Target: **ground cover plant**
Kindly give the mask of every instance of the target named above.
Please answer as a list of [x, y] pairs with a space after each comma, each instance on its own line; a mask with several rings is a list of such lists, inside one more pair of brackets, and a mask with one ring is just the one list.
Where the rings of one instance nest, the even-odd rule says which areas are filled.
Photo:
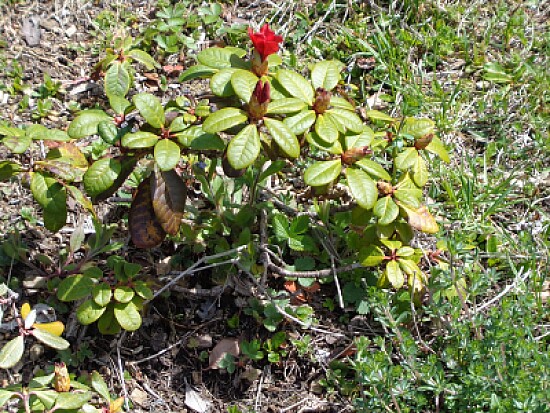
[[[548, 47], [544, 4], [493, 2], [477, 7], [464, 3], [405, 2], [400, 4], [329, 2], [267, 4], [176, 1], [141, 6], [78, 1], [73, 4], [12, 2], [3, 8], [5, 18], [0, 85], [2, 108], [0, 167], [3, 213], [1, 249], [0, 373], [4, 381], [0, 401], [7, 410], [24, 411], [237, 411], [548, 411], [548, 266], [549, 226]], [[30, 63], [36, 59], [50, 64], [40, 69]]]

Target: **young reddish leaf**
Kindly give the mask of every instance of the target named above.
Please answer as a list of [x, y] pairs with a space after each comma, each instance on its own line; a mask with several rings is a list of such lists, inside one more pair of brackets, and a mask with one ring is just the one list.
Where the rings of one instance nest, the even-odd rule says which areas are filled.
[[174, 170], [162, 172], [158, 170], [151, 179], [151, 187], [152, 203], [155, 214], [164, 231], [171, 235], [175, 235], [178, 233], [183, 215], [187, 194], [187, 189], [185, 183]]
[[166, 233], [161, 225], [158, 221], [155, 215], [151, 193], [151, 180], [147, 177], [138, 187], [135, 197], [130, 208], [128, 221], [131, 238], [136, 247], [141, 248], [152, 248], [158, 246], [164, 240]]

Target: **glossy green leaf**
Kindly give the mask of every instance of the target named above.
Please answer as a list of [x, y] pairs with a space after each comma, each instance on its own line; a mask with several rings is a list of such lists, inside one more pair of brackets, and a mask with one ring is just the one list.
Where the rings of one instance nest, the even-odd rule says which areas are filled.
[[258, 81], [258, 77], [248, 70], [238, 69], [231, 75], [231, 83], [236, 95], [246, 103], [250, 102], [250, 99]]
[[139, 131], [134, 133], [128, 133], [123, 136], [121, 140], [122, 145], [128, 148], [135, 149], [148, 148], [154, 146], [159, 140], [159, 136], [153, 133], [144, 131]]
[[183, 82], [197, 78], [207, 78], [213, 75], [218, 72], [218, 70], [205, 65], [196, 65], [190, 67], [180, 74], [179, 78], [179, 82]]
[[426, 163], [422, 157], [423, 156], [418, 156], [416, 161], [413, 166], [412, 173], [412, 178], [415, 184], [419, 187], [423, 187], [427, 182], [429, 178], [429, 172]]
[[375, 182], [371, 179], [367, 173], [359, 169], [353, 168], [347, 168], [346, 173], [348, 186], [352, 195], [360, 206], [365, 209], [368, 210], [374, 207], [378, 197], [378, 190]]
[[110, 95], [109, 97], [108, 95], [109, 103], [113, 111], [117, 114], [123, 114], [127, 113], [128, 107], [129, 109], [132, 105], [129, 100], [122, 96], [114, 95]]
[[387, 123], [391, 123], [395, 121], [396, 121], [396, 119], [384, 113], [377, 110], [368, 110], [366, 113], [367, 117], [375, 121], [382, 121]]
[[88, 325], [94, 322], [100, 318], [106, 310], [107, 307], [102, 306], [98, 305], [95, 301], [91, 300], [87, 300], [79, 306], [77, 310], [77, 318], [80, 323], [84, 325]]
[[106, 71], [104, 81], [105, 93], [108, 97], [111, 96], [119, 96], [124, 97], [128, 93], [130, 86], [130, 75], [127, 70], [126, 65], [118, 61], [114, 61], [110, 66], [108, 70]]
[[143, 281], [136, 281], [134, 284], [134, 289], [137, 295], [146, 300], [151, 300], [153, 297], [153, 293], [150, 287]]
[[297, 158], [300, 154], [300, 146], [297, 138], [287, 125], [280, 121], [268, 118], [264, 118], [264, 123], [270, 134], [279, 147], [288, 157]]
[[398, 264], [395, 260], [392, 260], [387, 263], [385, 272], [387, 278], [390, 283], [394, 288], [398, 289], [402, 287], [404, 283], [404, 276]]
[[366, 146], [370, 146], [374, 138], [374, 133], [371, 128], [367, 126], [363, 126], [361, 133], [357, 134], [351, 134], [353, 135], [348, 134], [345, 136], [345, 140], [346, 148], [348, 149], [362, 147]]
[[399, 248], [398, 248], [396, 252], [397, 256], [400, 257], [409, 257], [415, 254], [413, 253], [415, 252], [413, 248], [408, 246], [403, 246]]
[[391, 181], [391, 177], [389, 173], [377, 162], [369, 159], [364, 158], [356, 162], [354, 165], [357, 166], [366, 172], [372, 177], [380, 179], [386, 181]]
[[430, 152], [435, 154], [440, 157], [441, 160], [447, 163], [450, 163], [450, 157], [445, 147], [441, 141], [438, 137], [434, 136], [431, 141], [425, 149]]
[[383, 262], [385, 255], [381, 248], [375, 245], [370, 245], [361, 249], [359, 253], [359, 259], [362, 265], [368, 267], [374, 267], [378, 265]]
[[385, 196], [380, 198], [379, 198], [375, 205], [374, 210], [374, 214], [379, 218], [377, 222], [381, 225], [387, 225], [392, 222], [396, 219], [399, 213], [399, 208], [393, 200], [391, 196]]
[[118, 136], [118, 129], [113, 122], [109, 120], [110, 121], [103, 121], [98, 124], [98, 133], [102, 140], [109, 144], [113, 144], [117, 140]]
[[404, 119], [403, 124], [401, 128], [401, 133], [413, 136], [415, 138], [420, 138], [429, 134], [433, 134], [435, 130], [435, 123], [431, 119], [425, 118], [416, 118], [408, 117]]
[[418, 151], [413, 147], [408, 147], [401, 151], [398, 155], [395, 160], [396, 167], [400, 170], [406, 170], [410, 168], [415, 164], [417, 159], [419, 156]]
[[394, 197], [402, 203], [400, 204], [404, 204], [409, 207], [414, 208], [418, 208], [421, 206], [422, 190], [415, 188], [399, 187], [394, 193]]
[[359, 116], [354, 112], [338, 108], [334, 108], [327, 111], [326, 113], [331, 114], [333, 119], [340, 123], [345, 130], [349, 130], [358, 133], [362, 132], [365, 126]]
[[91, 293], [94, 286], [94, 282], [90, 277], [80, 274], [75, 274], [77, 275], [72, 275], [62, 280], [58, 287], [57, 294], [57, 298], [62, 301], [74, 301], [83, 298], [87, 296]]
[[71, 138], [76, 139], [81, 138], [92, 135], [97, 134], [97, 130], [98, 124], [102, 121], [110, 120], [113, 118], [101, 110], [85, 110], [80, 113], [71, 123], [67, 131], [68, 134]]
[[328, 118], [323, 114], [319, 114], [315, 123], [315, 131], [319, 136], [320, 138], [328, 143], [332, 143], [336, 141], [339, 137], [339, 133], [338, 129], [334, 123]]
[[104, 307], [110, 303], [112, 297], [112, 293], [111, 286], [105, 282], [101, 282], [93, 287], [92, 292], [92, 297], [95, 303], [96, 303], [100, 306]]
[[114, 305], [114, 315], [116, 319], [120, 325], [124, 330], [130, 331], [134, 331], [138, 329], [141, 325], [142, 319], [140, 314], [135, 304], [131, 301], [127, 303], [118, 303]]
[[154, 59], [151, 55], [144, 51], [139, 49], [132, 49], [126, 53], [126, 56], [140, 63], [145, 66], [147, 70], [152, 70], [161, 66], [154, 60]]
[[319, 137], [319, 135], [314, 131], [313, 131], [306, 134], [306, 140], [312, 147], [316, 147], [320, 149], [336, 155], [342, 155], [343, 151], [341, 144], [339, 140], [337, 140], [331, 143], [328, 143]]
[[56, 411], [59, 410], [79, 409], [91, 399], [93, 394], [89, 390], [84, 392], [66, 392], [60, 393], [56, 401], [54, 408]]
[[86, 191], [92, 198], [100, 194], [112, 186], [115, 181], [118, 177], [122, 170], [121, 164], [118, 160], [110, 158], [102, 158], [93, 163], [89, 168], [84, 175], [83, 180], [84, 187]]
[[8, 180], [12, 177], [15, 176], [21, 171], [21, 167], [18, 163], [10, 161], [0, 161], [0, 181], [4, 181]]
[[130, 302], [133, 298], [135, 294], [134, 290], [132, 288], [125, 286], [121, 286], [116, 288], [114, 292], [114, 299], [120, 303], [126, 303]]
[[205, 49], [198, 53], [197, 58], [198, 62], [203, 65], [213, 68], [218, 69], [228, 68], [232, 66], [232, 59], [238, 58], [237, 54], [232, 50], [228, 48], [211, 47], [206, 49]]
[[118, 334], [121, 330], [120, 324], [119, 324], [114, 315], [114, 303], [112, 303], [107, 306], [105, 311], [103, 315], [98, 319], [97, 326], [100, 333], [106, 335], [113, 335]]
[[23, 356], [24, 348], [24, 338], [22, 335], [18, 335], [18, 336], [9, 341], [4, 345], [0, 351], [0, 368], [7, 369], [12, 367], [16, 365]]
[[330, 104], [333, 108], [337, 108], [346, 110], [351, 111], [355, 111], [355, 107], [347, 100], [341, 97], [335, 96], [333, 95], [330, 100]]
[[48, 346], [57, 350], [64, 350], [70, 347], [70, 343], [66, 340], [45, 330], [36, 328], [32, 330], [32, 331], [35, 338], [44, 344]]
[[108, 387], [103, 378], [97, 371], [93, 371], [91, 384], [94, 390], [107, 401], [111, 400], [110, 392], [109, 391]]
[[325, 60], [315, 64], [311, 71], [311, 78], [314, 89], [323, 88], [329, 91], [333, 89], [338, 83], [340, 79], [340, 72], [345, 66], [344, 64], [338, 61], [334, 60]]
[[268, 107], [267, 114], [288, 114], [292, 113], [299, 112], [306, 108], [306, 104], [301, 100], [297, 98], [284, 98], [269, 102]]
[[315, 123], [316, 117], [315, 111], [311, 110], [307, 110], [299, 113], [290, 117], [285, 118], [283, 122], [285, 123], [294, 134], [299, 135], [305, 133]]
[[71, 140], [69, 136], [65, 131], [58, 129], [52, 128], [48, 128], [42, 125], [38, 124], [32, 124], [27, 127], [25, 132], [27, 136], [34, 140], [44, 140], [64, 142]]
[[7, 126], [0, 124], [0, 135], [5, 136], [18, 136], [18, 137], [26, 135], [26, 131], [20, 128], [13, 127]]
[[180, 159], [180, 147], [174, 142], [168, 139], [163, 139], [158, 141], [154, 149], [154, 157], [157, 164], [162, 171], [165, 171], [174, 169], [178, 163]]
[[219, 71], [212, 76], [210, 80], [210, 87], [212, 91], [216, 96], [227, 97], [231, 96], [235, 94], [235, 90], [234, 90], [231, 82], [231, 78], [234, 72], [238, 70], [234, 68], [226, 68]]
[[256, 125], [248, 125], [237, 134], [230, 142], [228, 146], [227, 153], [228, 160], [232, 167], [236, 169], [242, 169], [247, 167], [255, 161], [259, 154], [261, 145], [258, 131]]
[[297, 73], [290, 70], [282, 69], [277, 72], [277, 78], [279, 82], [284, 88], [289, 93], [294, 97], [300, 99], [306, 103], [312, 106], [314, 95], [314, 91], [311, 85], [304, 77]]
[[217, 134], [207, 133], [203, 131], [202, 125], [194, 125], [177, 134], [176, 135], [181, 145], [197, 150], [224, 150], [226, 144]]
[[133, 96], [133, 100], [134, 104], [140, 113], [148, 124], [155, 128], [160, 128], [164, 125], [165, 121], [165, 117], [164, 110], [159, 99], [155, 96], [148, 93], [141, 93]]
[[31, 185], [31, 191], [35, 199], [43, 208], [44, 221], [45, 227], [54, 232], [62, 228], [65, 224], [67, 215], [66, 207], [67, 195], [65, 187], [58, 182], [53, 178], [36, 172], [32, 174]]
[[304, 180], [307, 185], [314, 186], [321, 186], [326, 185], [332, 182], [340, 175], [341, 169], [341, 162], [338, 158], [338, 160], [316, 162], [307, 168], [304, 174]]
[[203, 131], [209, 133], [214, 133], [226, 130], [232, 127], [236, 126], [245, 122], [248, 118], [245, 112], [239, 109], [231, 107], [227, 107], [219, 110], [213, 113], [207, 117], [203, 124]]

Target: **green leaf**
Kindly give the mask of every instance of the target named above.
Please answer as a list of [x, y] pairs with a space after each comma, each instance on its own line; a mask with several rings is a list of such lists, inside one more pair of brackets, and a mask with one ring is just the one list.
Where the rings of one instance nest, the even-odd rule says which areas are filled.
[[40, 401], [47, 409], [51, 409], [53, 406], [57, 398], [59, 393], [57, 391], [53, 390], [41, 390], [33, 392]]
[[285, 123], [294, 134], [299, 135], [305, 133], [314, 124], [316, 119], [316, 115], [315, 111], [311, 110], [306, 110], [308, 111], [301, 112], [293, 116], [285, 118], [283, 123]]
[[[132, 278], [136, 276], [140, 272], [142, 268], [140, 264], [127, 262], [125, 263], [124, 264], [124, 273], [128, 278]], [[183, 181], [179, 180], [176, 182], [181, 185]], [[165, 176], [166, 178], [167, 174], [162, 174], [164, 178]], [[175, 202], [174, 198], [171, 202]], [[171, 193], [172, 197], [175, 195]], [[152, 193], [155, 193], [154, 189]], [[177, 173], [176, 176], [177, 178]], [[183, 203], [185, 202], [184, 200]]]
[[277, 160], [272, 162], [269, 166], [258, 175], [258, 183], [260, 183], [264, 180], [270, 176], [275, 174], [283, 170], [286, 165], [286, 161], [282, 160]]
[[304, 77], [297, 73], [290, 70], [282, 69], [277, 72], [277, 78], [279, 82], [292, 96], [297, 98], [301, 100], [310, 105], [312, 105], [314, 96], [314, 91], [311, 85]]
[[132, 288], [125, 286], [121, 286], [116, 288], [114, 292], [114, 299], [120, 303], [126, 303], [130, 302], [133, 298], [135, 294], [134, 290]]
[[66, 409], [78, 409], [88, 402], [92, 397], [92, 392], [88, 391], [83, 392], [66, 392], [60, 393], [56, 401], [54, 408], [55, 410]]
[[398, 289], [402, 287], [404, 283], [404, 276], [398, 264], [395, 260], [392, 260], [387, 263], [385, 272], [388, 280], [394, 288]]
[[141, 93], [133, 96], [133, 100], [134, 104], [148, 124], [155, 128], [160, 128], [164, 125], [165, 121], [165, 117], [164, 110], [159, 99], [155, 96], [148, 93]]
[[415, 254], [413, 253], [415, 252], [413, 248], [408, 246], [403, 246], [399, 248], [398, 248], [396, 252], [397, 256], [400, 257], [409, 257]]
[[403, 204], [409, 207], [414, 208], [418, 208], [421, 206], [422, 190], [415, 188], [402, 187], [398, 187], [398, 189], [394, 193], [394, 197], [401, 202], [401, 206]]
[[90, 277], [80, 274], [69, 276], [63, 280], [61, 282], [58, 286], [57, 294], [57, 298], [62, 301], [74, 301], [83, 298], [87, 296], [91, 293], [94, 286], [94, 281]]
[[483, 76], [485, 80], [497, 83], [511, 83], [514, 77], [507, 73], [503, 66], [496, 62], [489, 62], [484, 65], [484, 72]]
[[238, 57], [233, 50], [226, 48], [210, 47], [198, 53], [197, 58], [198, 62], [203, 65], [216, 69], [220, 69], [232, 67], [232, 60], [238, 59]]
[[429, 178], [429, 174], [428, 169], [426, 163], [422, 157], [423, 156], [418, 156], [417, 160], [413, 166], [412, 173], [412, 178], [415, 184], [419, 187], [423, 187], [427, 182]]
[[34, 140], [45, 140], [65, 142], [70, 140], [69, 135], [65, 131], [53, 128], [51, 129], [39, 124], [32, 124], [27, 127], [26, 132], [27, 136]]
[[258, 77], [251, 72], [247, 70], [238, 69], [231, 75], [231, 82], [233, 89], [238, 97], [246, 103], [250, 101], [253, 92], [259, 79]]
[[269, 102], [267, 112], [269, 114], [287, 114], [292, 113], [299, 112], [306, 108], [306, 104], [302, 100], [295, 98], [284, 98]]
[[378, 224], [383, 225], [387, 225], [394, 221], [397, 217], [399, 213], [399, 209], [390, 195], [378, 199], [376, 203], [373, 211], [375, 215], [379, 217]]
[[165, 171], [174, 169], [178, 163], [180, 159], [180, 147], [174, 142], [168, 139], [162, 139], [157, 142], [154, 149], [154, 157], [157, 164], [162, 171]]
[[110, 158], [102, 158], [93, 163], [86, 172], [83, 177], [83, 182], [85, 190], [92, 198], [100, 194], [112, 186], [121, 172], [122, 168], [121, 164], [118, 160]]
[[5, 137], [2, 141], [4, 145], [14, 153], [18, 154], [22, 154], [28, 149], [32, 142], [32, 139], [26, 135], [21, 136], [9, 136]]
[[300, 154], [300, 146], [297, 138], [287, 125], [280, 121], [273, 119], [268, 118], [264, 118], [264, 123], [270, 134], [274, 140], [277, 144], [287, 156], [293, 158], [297, 158]]
[[1, 407], [17, 393], [14, 392], [0, 389], [0, 407]]
[[123, 146], [134, 149], [147, 148], [151, 147], [155, 145], [159, 139], [159, 136], [153, 133], [144, 131], [139, 131], [134, 133], [128, 133], [123, 136], [121, 142]]
[[363, 131], [365, 126], [359, 116], [354, 112], [342, 109], [334, 108], [324, 112], [332, 116], [332, 120], [337, 122], [341, 125], [344, 130], [350, 130], [354, 132], [359, 133]]
[[218, 71], [218, 70], [205, 65], [196, 65], [187, 69], [182, 73], [180, 74], [179, 78], [179, 82], [183, 82], [197, 78], [206, 78], [210, 77]]
[[111, 116], [100, 110], [85, 110], [80, 113], [71, 123], [67, 131], [68, 134], [71, 138], [76, 139], [81, 138], [92, 135], [97, 134], [97, 129], [98, 125], [101, 121], [112, 120]]
[[381, 248], [375, 245], [370, 245], [361, 249], [359, 253], [359, 259], [362, 265], [366, 267], [374, 267], [378, 265], [383, 262], [385, 255]]
[[124, 330], [130, 331], [134, 331], [138, 329], [141, 325], [142, 319], [137, 308], [133, 302], [126, 303], [118, 303], [114, 305], [114, 315], [116, 319], [120, 325]]
[[358, 161], [353, 165], [357, 166], [366, 172], [372, 177], [381, 179], [387, 181], [391, 181], [391, 177], [387, 171], [377, 162], [369, 159], [362, 159]]
[[245, 122], [248, 118], [245, 112], [239, 109], [231, 107], [227, 107], [219, 110], [209, 115], [206, 119], [203, 124], [203, 131], [209, 133], [214, 133], [226, 130], [232, 127], [236, 126]]
[[16, 365], [23, 356], [24, 348], [24, 338], [21, 334], [5, 344], [0, 351], [0, 368], [7, 369], [12, 367]]
[[431, 141], [425, 149], [430, 152], [435, 154], [440, 157], [440, 159], [446, 163], [450, 163], [450, 158], [448, 153], [440, 139], [438, 137], [434, 136]]
[[32, 173], [31, 186], [31, 191], [34, 197], [44, 210], [44, 221], [46, 228], [55, 232], [64, 226], [66, 222], [66, 204], [67, 196], [65, 187], [58, 182], [54, 178], [42, 174], [38, 172]]
[[5, 126], [0, 124], [0, 135], [5, 136], [24, 136], [26, 133], [26, 131], [22, 129], [14, 127]]
[[335, 96], [333, 95], [330, 100], [330, 104], [333, 108], [337, 108], [346, 110], [351, 111], [355, 111], [355, 107], [349, 102], [345, 99], [341, 97]]
[[53, 232], [57, 232], [66, 224], [67, 220], [66, 194], [65, 196], [65, 200], [63, 203], [56, 206], [52, 206], [44, 209], [43, 211], [44, 225], [47, 229]]
[[111, 121], [103, 121], [98, 124], [98, 133], [101, 138], [105, 143], [113, 144], [117, 140], [118, 136], [118, 129], [115, 124]]
[[339, 175], [341, 171], [341, 162], [338, 158], [338, 160], [316, 162], [307, 168], [304, 174], [304, 180], [307, 185], [314, 186], [321, 186], [326, 185], [334, 181]]
[[118, 114], [125, 114], [128, 109], [132, 104], [129, 100], [122, 96], [114, 95], [110, 95], [109, 97], [108, 95], [109, 103], [114, 112]]
[[367, 117], [375, 121], [382, 121], [387, 123], [391, 123], [398, 120], [384, 113], [377, 110], [370, 110], [366, 112]]
[[419, 155], [417, 150], [413, 147], [407, 147], [403, 151], [399, 153], [395, 160], [396, 167], [400, 170], [406, 170], [413, 166], [416, 162]]
[[323, 114], [319, 114], [315, 123], [315, 131], [321, 139], [328, 143], [332, 143], [336, 141], [339, 136], [339, 132], [337, 126], [333, 122], [333, 121]]
[[107, 401], [111, 401], [110, 393], [106, 384], [102, 376], [96, 371], [95, 370], [92, 374], [92, 379], [91, 384], [94, 390]]
[[224, 141], [217, 134], [207, 133], [203, 131], [202, 125], [194, 125], [181, 132], [176, 135], [181, 145], [197, 150], [224, 150], [226, 145]]
[[108, 97], [111, 96], [117, 96], [124, 97], [128, 93], [130, 86], [130, 75], [127, 70], [125, 65], [118, 61], [114, 61], [105, 74], [104, 82], [105, 88], [105, 93]]
[[346, 148], [348, 149], [367, 146], [370, 146], [374, 137], [374, 133], [371, 128], [367, 127], [368, 126], [363, 126], [363, 130], [360, 134], [348, 135], [345, 136], [345, 140]]
[[210, 87], [212, 91], [215, 95], [223, 97], [227, 97], [231, 96], [235, 94], [235, 90], [234, 90], [231, 82], [231, 78], [234, 72], [238, 70], [234, 68], [226, 68], [219, 71], [211, 77], [210, 83]]
[[228, 160], [232, 167], [236, 169], [242, 169], [247, 167], [253, 163], [259, 154], [261, 145], [259, 134], [256, 125], [248, 125], [237, 134], [230, 142], [227, 149], [227, 154]]
[[111, 300], [112, 294], [111, 286], [105, 282], [101, 282], [101, 283], [94, 286], [92, 290], [92, 297], [95, 303], [96, 303], [100, 306], [104, 307], [108, 305]]
[[153, 57], [146, 52], [142, 50], [138, 49], [132, 49], [126, 53], [126, 56], [133, 59], [138, 62], [145, 66], [147, 70], [152, 70], [161, 66], [155, 61]]
[[403, 124], [401, 128], [401, 133], [413, 136], [416, 139], [423, 137], [429, 134], [433, 134], [435, 129], [435, 123], [431, 119], [425, 118], [416, 118], [408, 117], [404, 119]]
[[340, 74], [341, 70], [346, 66], [339, 61], [331, 60], [327, 60], [316, 63], [311, 70], [311, 78], [314, 89], [323, 88], [329, 91], [333, 89], [338, 83], [340, 79]]
[[66, 340], [45, 330], [36, 328], [32, 330], [32, 331], [35, 338], [44, 344], [52, 348], [59, 350], [64, 350], [70, 347], [70, 343]]
[[107, 306], [105, 311], [103, 315], [99, 319], [97, 325], [100, 333], [106, 335], [111, 335], [118, 334], [121, 329], [120, 325], [115, 318], [113, 308], [114, 310], [114, 303], [112, 303]]
[[151, 289], [145, 282], [141, 281], [136, 281], [134, 284], [134, 289], [137, 295], [146, 300], [151, 300], [153, 297], [153, 293]]
[[359, 206], [367, 210], [372, 209], [377, 201], [378, 191], [376, 184], [365, 172], [359, 169], [351, 168], [347, 168], [346, 173], [348, 186], [352, 195], [356, 200]]
[[276, 237], [278, 241], [283, 242], [290, 238], [289, 225], [287, 217], [282, 214], [278, 214], [273, 216], [272, 222], [272, 226]]
[[87, 300], [79, 306], [77, 310], [77, 318], [80, 323], [84, 325], [88, 325], [94, 322], [100, 318], [107, 308], [103, 306], [98, 305], [95, 301], [91, 300]]
[[312, 252], [316, 251], [316, 247], [315, 242], [311, 236], [307, 235], [292, 235], [288, 240], [288, 244], [290, 249], [294, 251], [304, 252], [305, 251]]
[[17, 173], [21, 171], [21, 167], [18, 163], [10, 161], [0, 161], [0, 181], [4, 181], [8, 180], [12, 177], [17, 175]]

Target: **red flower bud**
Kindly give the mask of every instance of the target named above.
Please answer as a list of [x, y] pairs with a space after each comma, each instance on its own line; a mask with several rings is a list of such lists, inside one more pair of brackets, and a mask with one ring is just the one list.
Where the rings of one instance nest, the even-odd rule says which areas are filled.
[[257, 83], [253, 93], [249, 102], [249, 107], [248, 111], [250, 116], [252, 120], [257, 120], [262, 119], [267, 111], [267, 107], [269, 103], [270, 99], [270, 86], [269, 82], [263, 82], [260, 79]]
[[251, 27], [248, 28], [248, 32], [250, 39], [251, 39], [256, 50], [259, 54], [262, 62], [266, 60], [269, 55], [273, 54], [278, 52], [279, 48], [279, 43], [283, 42], [283, 37], [275, 34], [270, 28], [268, 24], [265, 24], [258, 33], [254, 33]]
[[362, 147], [358, 147], [349, 149], [343, 153], [342, 152], [341, 158], [342, 162], [347, 165], [351, 165], [363, 158], [368, 154], [373, 154], [372, 149], [371, 151], [367, 145]]

